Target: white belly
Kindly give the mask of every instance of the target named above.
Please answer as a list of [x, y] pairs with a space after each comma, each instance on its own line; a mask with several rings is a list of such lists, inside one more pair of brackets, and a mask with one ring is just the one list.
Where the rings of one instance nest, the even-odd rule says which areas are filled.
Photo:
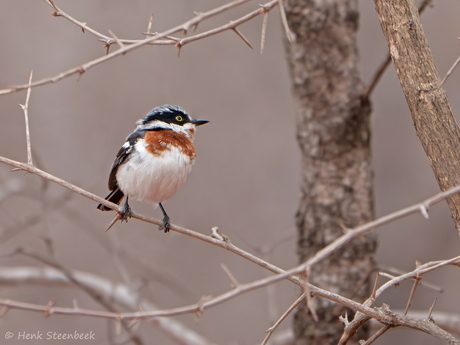
[[185, 182], [191, 170], [193, 162], [189, 157], [181, 153], [179, 149], [173, 147], [171, 150], [167, 150], [156, 156], [152, 155], [146, 151], [144, 141], [139, 141], [136, 145], [137, 152], [130, 157], [128, 161], [121, 165], [118, 169], [116, 176], [118, 185], [125, 195], [128, 195], [130, 199], [142, 201], [147, 201], [157, 207], [159, 203], [171, 198]]

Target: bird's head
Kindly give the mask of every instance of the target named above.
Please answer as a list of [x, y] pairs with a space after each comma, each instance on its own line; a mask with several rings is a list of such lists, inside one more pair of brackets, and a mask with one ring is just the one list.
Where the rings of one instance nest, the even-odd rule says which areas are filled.
[[164, 106], [157, 107], [151, 110], [144, 119], [142, 119], [137, 122], [137, 130], [151, 130], [166, 129], [185, 134], [193, 139], [195, 127], [208, 123], [210, 121], [193, 119], [185, 110], [179, 106], [171, 105], [162, 105]]

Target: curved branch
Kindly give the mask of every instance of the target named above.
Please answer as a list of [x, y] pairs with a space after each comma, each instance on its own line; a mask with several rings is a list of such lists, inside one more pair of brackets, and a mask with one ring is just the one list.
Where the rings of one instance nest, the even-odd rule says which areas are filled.
[[[428, 215], [428, 210], [430, 206], [443, 200], [452, 195], [460, 192], [460, 185], [447, 191], [439, 193], [432, 197], [422, 202], [382, 217], [351, 230], [346, 230], [345, 234], [340, 237], [324, 248], [309, 260], [302, 264], [289, 270], [285, 271], [235, 246], [228, 240], [221, 241], [195, 231], [180, 227], [176, 225], [170, 226], [172, 230], [220, 247], [230, 251], [278, 275], [273, 276], [245, 285], [241, 285], [239, 289], [244, 292], [272, 284], [281, 280], [286, 279], [304, 288], [305, 282], [296, 276], [296, 274], [302, 274], [308, 268], [322, 260], [336, 250], [349, 242], [354, 238], [359, 236], [375, 228], [414, 213], [420, 212], [426, 216]], [[71, 190], [94, 201], [117, 211], [121, 211], [122, 207], [115, 204], [111, 203], [104, 199], [70, 183], [32, 166], [0, 156], [0, 162], [10, 165], [17, 169], [32, 173]], [[345, 305], [357, 311], [362, 311], [369, 316], [374, 317], [373, 313], [369, 313], [362, 305], [358, 303], [340, 296], [318, 288], [314, 285], [308, 284], [308, 288], [312, 295], [317, 295]], [[160, 220], [149, 217], [133, 212], [132, 217], [146, 222], [158, 225], [163, 224]], [[207, 302], [209, 306], [220, 303], [231, 297], [224, 294], [221, 302], [214, 299], [211, 303]], [[184, 310], [180, 308], [172, 313], [184, 313]], [[187, 312], [190, 312], [194, 307], [188, 307]]]
[[[79, 21], [68, 14], [58, 7], [53, 0], [43, 0], [54, 9], [53, 16], [58, 17], [62, 17], [81, 28], [84, 32], [87, 31], [97, 37], [107, 45], [111, 45], [117, 42], [113, 37], [107, 36], [93, 29], [87, 25], [87, 23]], [[196, 13], [194, 20], [188, 27], [197, 27], [199, 23], [214, 16], [243, 4], [251, 0], [236, 0], [206, 12], [202, 13]], [[174, 45], [177, 40], [171, 39], [165, 40], [160, 40], [152, 42], [151, 44], [168, 45]], [[127, 39], [120, 39], [119, 41], [123, 44], [131, 44], [136, 43], [143, 40]]]

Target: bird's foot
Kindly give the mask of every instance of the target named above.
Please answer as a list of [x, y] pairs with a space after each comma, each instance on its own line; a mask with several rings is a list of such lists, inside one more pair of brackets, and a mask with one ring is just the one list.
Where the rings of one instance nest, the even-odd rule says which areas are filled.
[[131, 218], [132, 214], [131, 208], [127, 202], [125, 202], [123, 209], [119, 214], [121, 219], [121, 222], [123, 222], [123, 221], [127, 223], [129, 218]]
[[169, 216], [165, 215], [163, 219], [163, 223], [162, 226], [159, 227], [159, 231], [164, 230], [165, 233], [169, 232], [171, 224], [170, 225], [170, 220]]

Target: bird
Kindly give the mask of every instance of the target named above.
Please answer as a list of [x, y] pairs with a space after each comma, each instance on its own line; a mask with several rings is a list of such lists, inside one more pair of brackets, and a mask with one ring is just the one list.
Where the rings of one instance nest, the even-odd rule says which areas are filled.
[[[205, 120], [192, 119], [190, 115], [180, 106], [167, 104], [155, 108], [148, 112], [144, 119], [138, 120], [136, 129], [127, 137], [125, 142], [118, 152], [110, 170], [108, 185], [110, 192], [105, 199], [119, 205], [124, 196], [125, 198], [123, 210], [119, 213], [122, 221], [126, 221], [131, 217], [132, 213], [128, 200], [146, 201], [155, 208], [160, 207], [164, 217], [159, 230], [164, 230], [165, 233], [169, 232], [171, 226], [170, 219], [165, 210], [162, 203], [172, 197], [185, 182], [192, 168], [196, 155], [193, 144], [195, 133], [195, 128], [209, 122]], [[112, 211], [109, 207], [99, 204], [96, 208], [102, 211]]]

